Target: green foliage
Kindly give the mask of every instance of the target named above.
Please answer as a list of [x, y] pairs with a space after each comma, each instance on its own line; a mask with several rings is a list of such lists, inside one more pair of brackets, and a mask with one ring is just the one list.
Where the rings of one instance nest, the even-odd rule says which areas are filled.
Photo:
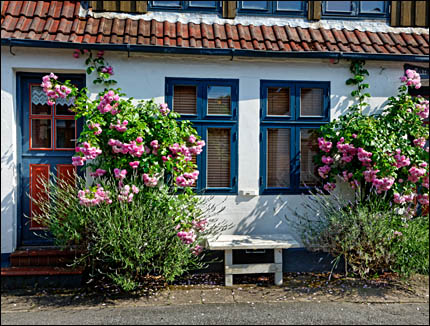
[[[191, 249], [198, 243], [185, 245], [178, 236], [176, 227], [180, 221], [200, 220], [208, 216], [208, 212], [215, 212], [215, 206], [206, 206], [204, 211], [200, 208], [204, 204], [203, 200], [186, 194], [178, 196], [166, 185], [153, 188], [144, 188], [136, 195], [131, 203], [122, 202], [115, 200], [110, 204], [103, 203], [95, 207], [87, 207], [80, 205], [76, 192], [85, 186], [85, 178], [75, 176], [78, 184], [75, 186], [58, 179], [53, 174], [50, 183], [40, 181], [43, 188], [49, 195], [49, 199], [33, 200], [41, 209], [40, 213], [35, 215], [34, 219], [48, 226], [57, 244], [62, 247], [77, 245], [83, 250], [82, 256], [75, 261], [75, 265], [86, 267], [92, 277], [107, 276], [116, 284], [126, 291], [132, 290], [139, 286], [143, 277], [149, 274], [162, 276], [164, 280], [169, 281], [189, 270], [203, 267], [202, 256], [195, 255]], [[111, 198], [118, 197], [119, 191], [114, 180], [104, 178], [100, 185], [108, 191]], [[216, 227], [200, 232], [197, 242], [201, 244], [202, 236], [217, 231]]]
[[419, 217], [411, 219], [404, 218], [399, 211], [388, 206], [385, 201], [376, 197], [362, 199], [358, 192], [354, 202], [349, 202], [342, 197], [334, 194], [330, 196], [324, 195], [321, 191], [309, 196], [304, 196], [303, 209], [292, 212], [298, 219], [292, 222], [299, 231], [306, 248], [313, 251], [322, 251], [331, 254], [334, 258], [333, 263], [334, 267], [343, 258], [345, 262], [345, 273], [349, 271], [363, 278], [368, 278], [387, 271], [393, 271], [405, 276], [415, 273], [428, 273], [429, 259], [429, 217]]

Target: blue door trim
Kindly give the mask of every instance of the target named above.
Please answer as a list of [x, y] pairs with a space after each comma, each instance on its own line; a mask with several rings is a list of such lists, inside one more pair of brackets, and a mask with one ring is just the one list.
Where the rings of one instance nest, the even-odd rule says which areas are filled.
[[[22, 126], [24, 117], [24, 106], [23, 96], [27, 96], [23, 92], [23, 82], [28, 82], [25, 80], [38, 78], [41, 83], [41, 77], [47, 73], [16, 72], [16, 126], [17, 130], [16, 134], [17, 150], [17, 214], [16, 218], [17, 228], [17, 246], [23, 245], [23, 225], [22, 221], [23, 213], [23, 201], [21, 200], [23, 197], [22, 170], [23, 166], [22, 160], [23, 154], [22, 141], [22, 137], [24, 137], [24, 130]], [[79, 87], [85, 87], [86, 82], [86, 78], [85, 74], [57, 74], [60, 80], [73, 79], [78, 81]], [[45, 245], [52, 244], [53, 240], [35, 240], [37, 241], [26, 242], [25, 245]], [[49, 157], [56, 157], [51, 153], [37, 153], [34, 157], [46, 158]], [[83, 122], [78, 120], [77, 122], [77, 136], [79, 136], [80, 129], [79, 126]], [[69, 152], [72, 153], [74, 154], [74, 150]]]

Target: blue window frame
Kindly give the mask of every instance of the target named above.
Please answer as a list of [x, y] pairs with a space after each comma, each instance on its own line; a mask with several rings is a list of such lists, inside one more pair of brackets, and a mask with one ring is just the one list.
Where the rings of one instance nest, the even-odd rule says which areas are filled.
[[261, 80], [260, 91], [261, 106], [260, 111], [260, 194], [289, 194], [306, 193], [315, 186], [319, 185], [319, 180], [315, 172], [315, 166], [312, 159], [317, 150], [316, 136], [311, 132], [317, 129], [322, 125], [330, 121], [329, 102], [330, 82], [294, 81], [279, 81]]
[[148, 1], [148, 10], [153, 11], [170, 11], [193, 12], [206, 12], [221, 13], [221, 1]]
[[304, 17], [307, 10], [307, 1], [238, 1], [237, 7], [237, 11], [238, 15], [263, 15], [272, 16], [276, 15], [289, 16]]
[[172, 110], [181, 114], [180, 120], [187, 120], [192, 122], [194, 127], [206, 144], [201, 154], [196, 157], [196, 163], [200, 173], [195, 189], [199, 192], [205, 194], [237, 194], [238, 156], [238, 126], [237, 122], [238, 110], [238, 80], [228, 79], [174, 78], [166, 77], [165, 84], [166, 102]]
[[322, 9], [322, 18], [335, 18], [343, 19], [347, 18], [354, 19], [388, 19], [389, 9], [389, 1], [323, 1]]

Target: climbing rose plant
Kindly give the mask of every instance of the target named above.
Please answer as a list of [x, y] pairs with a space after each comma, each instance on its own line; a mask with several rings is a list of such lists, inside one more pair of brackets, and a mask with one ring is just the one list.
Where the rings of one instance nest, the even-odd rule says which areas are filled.
[[[74, 106], [70, 110], [75, 113], [75, 119], [83, 118], [85, 122], [83, 129], [79, 136], [72, 162], [74, 166], [87, 168], [96, 185], [78, 191], [77, 196], [81, 205], [87, 207], [110, 205], [114, 201], [119, 201], [125, 204], [133, 202], [134, 197], [139, 195], [143, 187], [151, 188], [156, 187], [165, 182], [172, 186], [174, 191], [183, 192], [185, 196], [193, 196], [192, 186], [197, 182], [199, 173], [192, 157], [201, 153], [205, 143], [192, 127], [189, 121], [177, 121], [179, 114], [170, 110], [166, 104], [157, 104], [153, 101], [135, 101], [131, 98], [127, 98], [120, 88], [112, 88], [117, 82], [111, 78], [114, 74], [113, 67], [108, 64], [104, 58], [104, 51], [99, 51], [95, 57], [89, 50], [74, 50], [73, 57], [77, 59], [86, 55], [87, 74], [97, 73], [93, 83], [107, 86], [93, 99], [88, 98], [88, 89], [84, 88], [80, 90], [68, 81], [63, 83], [58, 81], [58, 77], [52, 73], [43, 77], [41, 85], [48, 98], [48, 105], [54, 105], [58, 98], [74, 98]], [[187, 221], [183, 219], [178, 220], [176, 228], [178, 237], [197, 254], [203, 249], [197, 243], [197, 234], [204, 231], [207, 222], [204, 218], [195, 220], [191, 215]], [[119, 195], [115, 198], [98, 183], [104, 178], [116, 178]]]
[[356, 61], [351, 64], [351, 71], [355, 76], [348, 80], [346, 84], [358, 86], [351, 94], [359, 103], [352, 106], [349, 113], [320, 128], [318, 141], [319, 153], [314, 159], [318, 166], [318, 173], [324, 182], [324, 189], [331, 192], [336, 186], [336, 176], [348, 183], [354, 189], [359, 189], [366, 194], [374, 193], [378, 196], [383, 196], [394, 205], [405, 207], [408, 215], [416, 214], [416, 202], [420, 203], [425, 211], [429, 209], [429, 190], [429, 149], [426, 143], [429, 137], [428, 126], [423, 125], [423, 120], [429, 117], [429, 101], [420, 96], [414, 97], [408, 93], [409, 86], [419, 90], [421, 86], [420, 76], [415, 70], [407, 70], [401, 78], [401, 85], [398, 89], [398, 95], [389, 98], [388, 103], [381, 113], [370, 115], [363, 114], [361, 110], [367, 106], [365, 100], [371, 94], [361, 92], [369, 85], [362, 82], [368, 73], [363, 67], [365, 62]]

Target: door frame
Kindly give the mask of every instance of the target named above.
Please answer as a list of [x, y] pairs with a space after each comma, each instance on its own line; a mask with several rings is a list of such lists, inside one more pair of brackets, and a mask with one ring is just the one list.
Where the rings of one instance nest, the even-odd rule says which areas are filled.
[[[17, 183], [16, 181], [17, 189], [17, 203], [16, 228], [17, 232], [16, 237], [16, 247], [22, 246], [23, 236], [22, 237], [23, 229], [22, 217], [23, 211], [23, 203], [21, 199], [23, 198], [22, 172], [22, 152], [23, 124], [24, 112], [22, 96], [24, 95], [23, 90], [22, 83], [25, 78], [35, 78], [40, 77], [42, 83], [41, 77], [44, 75], [49, 74], [49, 72], [20, 72], [16, 72], [16, 131], [17, 159]], [[83, 87], [86, 87], [86, 77], [85, 73], [57, 73], [58, 76], [65, 79], [82, 79], [82, 83]], [[78, 133], [76, 137], [80, 137]], [[75, 120], [77, 124], [79, 122]], [[39, 245], [36, 242], [35, 245]]]

